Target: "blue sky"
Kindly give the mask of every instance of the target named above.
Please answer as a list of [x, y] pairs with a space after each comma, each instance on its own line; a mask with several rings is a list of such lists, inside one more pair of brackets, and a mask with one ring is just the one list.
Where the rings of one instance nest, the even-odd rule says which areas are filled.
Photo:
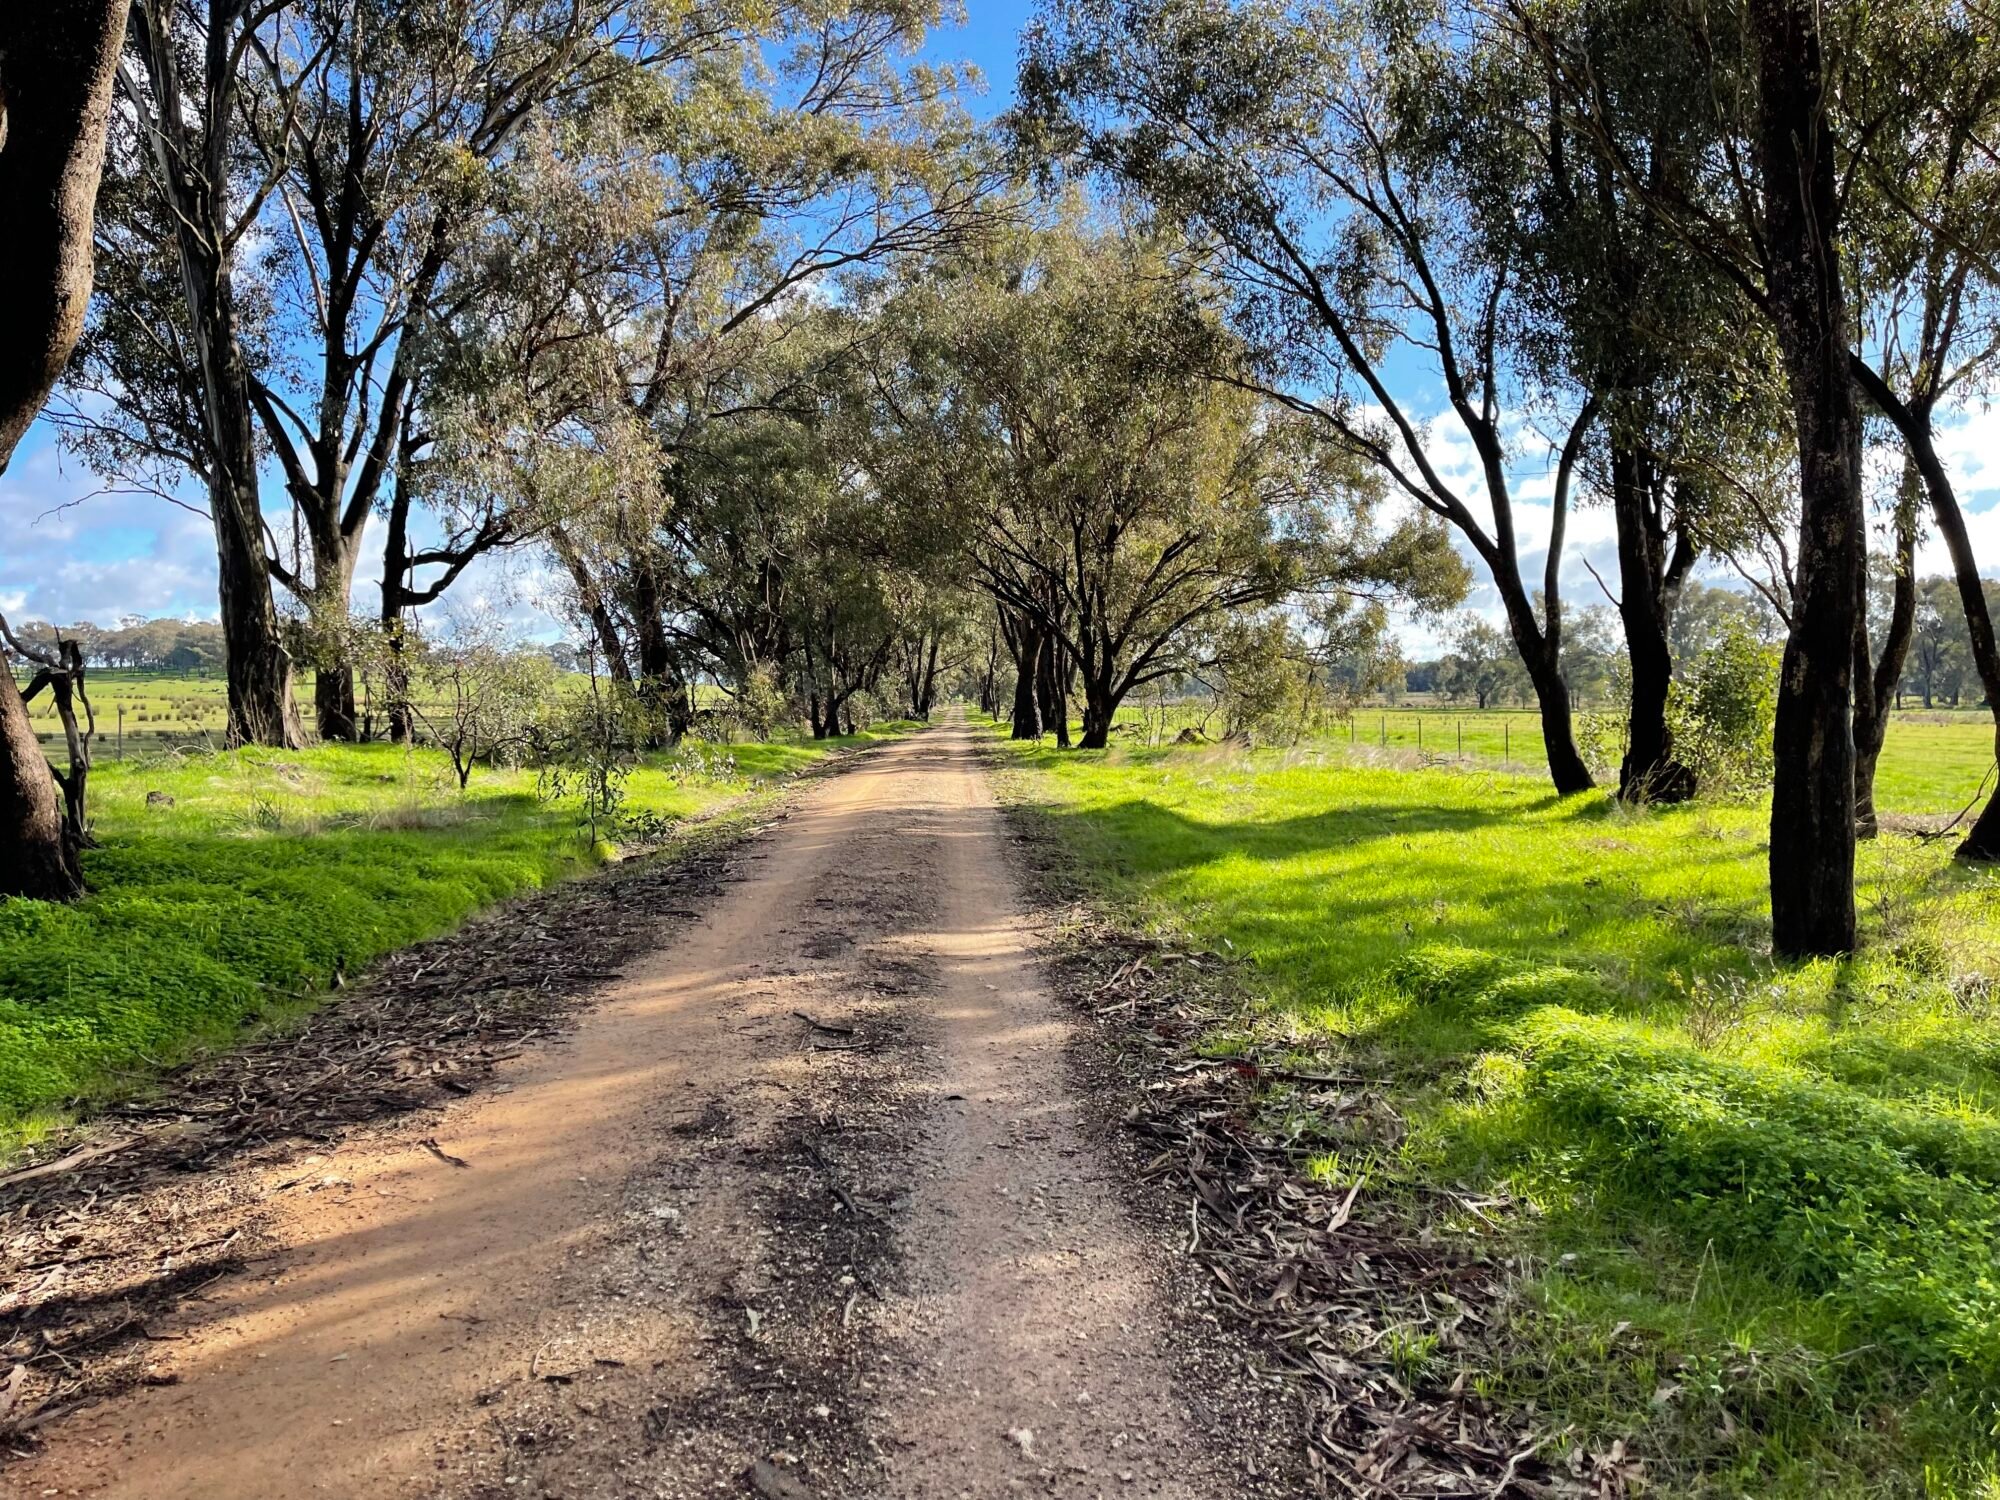
[[[0, 481], [0, 609], [11, 618], [110, 623], [125, 615], [213, 617], [216, 609], [213, 537], [206, 517], [149, 495], [119, 494], [75, 459], [60, 455], [46, 422], [33, 428]], [[980, 115], [996, 114], [1012, 100], [1019, 30], [1034, 10], [1029, 0], [974, 0], [965, 23], [938, 31], [924, 50], [929, 60], [972, 62], [985, 74], [985, 90], [967, 102]], [[1991, 573], [2000, 563], [2000, 418], [1984, 406], [1955, 413], [1940, 444], [1969, 510], [1975, 547]], [[471, 569], [452, 592], [458, 607], [493, 610], [509, 618], [524, 635], [556, 635], [552, 575], [534, 549], [522, 549]], [[1523, 432], [1516, 435], [1518, 527], [1524, 539], [1524, 573], [1538, 578], [1549, 513], [1544, 444]], [[1572, 519], [1565, 592], [1577, 604], [1603, 602], [1584, 560], [1608, 579], [1616, 574], [1609, 516], [1587, 506]], [[1479, 491], [1469, 444], [1449, 431], [1439, 435], [1437, 451], [1468, 497]], [[366, 539], [354, 604], [365, 611], [374, 607], [378, 540]], [[1418, 376], [1405, 396], [1416, 411], [1435, 410]], [[1932, 544], [1921, 559], [1925, 572], [1946, 569], [1943, 551]], [[1497, 604], [1489, 584], [1474, 592], [1472, 606], [1492, 612]]]

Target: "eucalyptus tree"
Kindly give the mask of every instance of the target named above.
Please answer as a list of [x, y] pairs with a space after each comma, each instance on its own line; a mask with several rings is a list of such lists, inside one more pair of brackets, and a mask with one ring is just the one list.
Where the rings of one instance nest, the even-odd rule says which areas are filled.
[[[1863, 6], [1820, 6], [1813, 0], [1584, 4], [1579, 0], [1510, 0], [1507, 11], [1573, 99], [1591, 145], [1631, 191], [1645, 197], [1666, 229], [1726, 275], [1775, 342], [1789, 397], [1797, 458], [1798, 532], [1791, 562], [1789, 628], [1778, 695], [1769, 863], [1774, 947], [1785, 956], [1838, 955], [1854, 948], [1855, 754], [1852, 719], [1857, 634], [1863, 627], [1866, 527], [1862, 479], [1863, 417], [1851, 366], [1857, 326], [1847, 256], [1849, 192], [1844, 191], [1840, 100], [1842, 79], [1866, 74]], [[1577, 19], [1612, 33], [1612, 44], [1709, 106], [1708, 149], [1690, 157], [1682, 171], [1659, 173], [1596, 80]]]
[[[1877, 687], [1862, 645], [1865, 550], [1862, 395], [1896, 427], [1917, 467], [1975, 617], [1980, 613], [1976, 566], [1930, 434], [1936, 403], [1949, 392], [1976, 389], [1988, 360], [1990, 319], [1977, 310], [1993, 261], [1989, 132], [1997, 93], [1990, 15], [1946, 0], [1885, 7], [1787, 0], [1613, 5], [1513, 0], [1507, 10], [1580, 103], [1595, 147], [1656, 207], [1669, 230], [1729, 276], [1777, 341], [1793, 410], [1800, 506], [1789, 638], [1779, 700], [1772, 848], [1774, 934], [1784, 953], [1842, 952], [1853, 944], [1852, 840], [1857, 749], [1850, 724], [1857, 688], [1866, 699]], [[1588, 61], [1570, 41], [1578, 14], [1616, 29], [1623, 48], [1709, 105], [1711, 146], [1700, 171], [1660, 179], [1623, 141]], [[1979, 855], [1985, 831], [1976, 826], [1962, 853]]]
[[[957, 75], [910, 60], [939, 11], [929, 0], [867, 0], [833, 7], [772, 7], [733, 63], [682, 78], [649, 113], [632, 113], [628, 151], [651, 180], [654, 213], [632, 242], [604, 305], [624, 310], [561, 356], [609, 369], [614, 405], [598, 419], [650, 432], [660, 479], [656, 494], [620, 496], [593, 514], [571, 514], [550, 538], [597, 633], [618, 636], [618, 655], [644, 691], [678, 702], [691, 672], [715, 671], [739, 690], [797, 648], [784, 603], [795, 583], [783, 551], [760, 532], [782, 518], [759, 513], [758, 452], [785, 469], [786, 422], [802, 422], [815, 407], [814, 371], [839, 350], [820, 346], [812, 305], [836, 298], [836, 278], [952, 245], [988, 214], [995, 173], [977, 132], [956, 103]], [[783, 350], [789, 340], [820, 350], [803, 358]]]
[[[217, 531], [223, 621], [230, 640], [231, 734], [239, 740], [291, 743], [299, 737], [272, 583], [293, 595], [314, 627], [317, 723], [324, 737], [353, 737], [353, 678], [343, 641], [364, 532], [416, 448], [410, 431], [437, 322], [464, 311], [478, 281], [465, 257], [521, 136], [553, 116], [591, 109], [645, 68], [707, 50], [709, 19], [616, 0], [304, 0], [139, 0], [119, 182], [105, 230], [122, 272], [103, 287], [80, 381], [82, 399], [72, 410], [77, 437], [104, 466], [170, 493], [185, 476], [202, 481]], [[260, 469], [268, 458], [280, 474], [290, 525], [267, 526]]]
[[[1236, 375], [1316, 425], [1341, 452], [1372, 465], [1390, 486], [1458, 533], [1490, 572], [1537, 697], [1553, 783], [1564, 794], [1589, 789], [1593, 780], [1577, 749], [1562, 666], [1564, 541], [1578, 460], [1600, 409], [1584, 395], [1553, 411], [1531, 411], [1504, 337], [1518, 276], [1466, 230], [1467, 206], [1453, 172], [1396, 113], [1410, 86], [1436, 74], [1443, 37], [1405, 24], [1395, 9], [1337, 0], [1254, 0], [1217, 7], [1172, 0], [1059, 0], [1027, 32], [1017, 125], [1027, 147], [1108, 175], [1211, 251], [1212, 272], [1231, 292], [1231, 315], [1256, 354]], [[1538, 591], [1528, 574], [1535, 539], [1520, 535], [1517, 466], [1533, 444], [1531, 414], [1552, 423], [1552, 513]], [[1444, 407], [1433, 415], [1412, 391], [1441, 391]]]
[[[116, 62], [126, 22], [122, 0], [53, 0], [15, 10], [0, 22], [0, 216], [8, 227], [0, 239], [0, 276], [9, 291], [0, 302], [0, 474], [61, 374], [83, 326], [93, 276], [92, 225], [104, 157]], [[79, 894], [82, 885], [74, 838], [5, 652], [0, 649], [0, 894], [64, 900]]]
[[1395, 72], [1391, 105], [1408, 153], [1437, 164], [1464, 202], [1479, 257], [1509, 271], [1511, 286], [1500, 331], [1525, 389], [1547, 402], [1584, 401], [1597, 412], [1580, 470], [1582, 494], [1607, 503], [1616, 528], [1619, 613], [1629, 668], [1626, 749], [1619, 772], [1619, 795], [1630, 800], [1678, 801], [1694, 793], [1696, 777], [1675, 754], [1667, 707], [1674, 666], [1668, 632], [1679, 598], [1701, 554], [1741, 527], [1743, 471], [1769, 423], [1782, 419], [1769, 341], [1745, 336], [1739, 296], [1729, 278], [1669, 232], [1649, 195], [1632, 189], [1590, 139], [1593, 127], [1622, 132], [1622, 149], [1659, 180], [1695, 171], [1711, 140], [1707, 102], [1586, 9], [1544, 21], [1566, 26], [1563, 43], [1590, 71], [1593, 104], [1581, 106], [1548, 66], [1542, 47], [1489, 8], [1434, 0], [1395, 9], [1388, 42], [1407, 62]]
[[[1849, 50], [1838, 78], [1844, 178], [1848, 183], [1857, 294], [1863, 312], [1850, 364], [1863, 395], [1899, 436], [1935, 531], [1947, 549], [1965, 620], [1971, 660], [1995, 719], [1996, 754], [2000, 754], [2000, 650], [1964, 513], [1937, 444], [1938, 413], [1991, 397], [2000, 368], [2000, 169], [1990, 146], [2000, 122], [2000, 58], [1992, 43], [1992, 15], [1942, 0], [1920, 0], [1875, 18]], [[1957, 850], [1961, 859], [2000, 860], [2000, 791], [1995, 791]], [[1912, 577], [1891, 614], [1892, 641], [1907, 641], [1915, 590]], [[1870, 715], [1861, 752], [1868, 773], [1880, 745], [1880, 713]], [[1876, 677], [1896, 681], [1886, 652]], [[1899, 86], [1910, 77], [1924, 79], [1922, 90]], [[1899, 520], [1898, 538], [1915, 524]]]
[[[883, 440], [897, 449], [897, 486], [933, 496], [966, 536], [973, 577], [994, 599], [1011, 634], [1054, 647], [1056, 671], [1073, 666], [1082, 697], [1081, 748], [1104, 748], [1118, 707], [1134, 688], [1186, 671], [1202, 634], [1231, 613], [1314, 596], [1400, 594], [1432, 608], [1462, 596], [1466, 573], [1436, 520], [1414, 510], [1397, 514], [1370, 472], [1311, 421], [1255, 392], [1241, 375], [1243, 351], [1212, 305], [1206, 282], [1189, 276], [1151, 240], [1064, 227], [1001, 237], [983, 254], [931, 269], [890, 314], [905, 322], [904, 356], [878, 380]], [[1023, 679], [1042, 668], [1024, 657], [1016, 665]]]

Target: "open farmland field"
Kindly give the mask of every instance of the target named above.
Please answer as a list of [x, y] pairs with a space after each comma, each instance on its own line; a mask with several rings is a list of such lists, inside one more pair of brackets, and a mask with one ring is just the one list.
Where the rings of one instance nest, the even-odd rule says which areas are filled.
[[[1303, 740], [1303, 749], [1351, 752], [1355, 761], [1412, 769], [1430, 765], [1473, 766], [1541, 778], [1547, 772], [1539, 721], [1534, 712], [1517, 708], [1481, 709], [1448, 705], [1360, 706], [1349, 721]], [[1885, 812], [1925, 818], [1958, 813], [1970, 801], [1995, 762], [1993, 718], [1984, 708], [1905, 710], [1894, 715], [1877, 773], [1877, 806]], [[1164, 714], [1129, 704], [1120, 714], [1117, 733], [1125, 745], [1156, 744], [1204, 721], [1203, 710], [1191, 705], [1169, 706]], [[1220, 734], [1221, 715], [1211, 713], [1205, 719], [1211, 731]]]

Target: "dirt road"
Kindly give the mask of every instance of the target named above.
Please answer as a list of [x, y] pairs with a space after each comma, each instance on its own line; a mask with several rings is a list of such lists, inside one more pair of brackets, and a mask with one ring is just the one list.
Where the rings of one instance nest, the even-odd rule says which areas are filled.
[[997, 814], [966, 727], [952, 724], [889, 748], [805, 793], [792, 815], [740, 850], [720, 891], [666, 943], [607, 990], [573, 1037], [507, 1064], [498, 1086], [408, 1131], [341, 1148], [268, 1184], [277, 1254], [223, 1286], [162, 1352], [158, 1384], [60, 1423], [42, 1454], [0, 1474], [0, 1489], [150, 1500], [413, 1496], [957, 1497], [1142, 1495], [1197, 1500], [1290, 1492], [1259, 1431], [1265, 1391], [1172, 1290], [1167, 1244], [1127, 1212], [1121, 1151], [1078, 1095], [1070, 1029], [1037, 976]]

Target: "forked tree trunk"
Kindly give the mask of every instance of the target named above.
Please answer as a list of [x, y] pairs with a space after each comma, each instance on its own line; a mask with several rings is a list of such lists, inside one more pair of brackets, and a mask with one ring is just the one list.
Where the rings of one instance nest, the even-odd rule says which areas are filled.
[[1840, 202], [1826, 102], [1818, 7], [1810, 0], [1751, 0], [1750, 19], [1759, 56], [1758, 167], [1766, 209], [1767, 287], [1777, 338], [1785, 360], [1800, 457], [1801, 521], [1795, 573], [1795, 608], [1778, 690], [1769, 860], [1774, 950], [1786, 958], [1846, 954], [1854, 949], [1855, 757], [1852, 724], [1852, 682], [1857, 624], [1864, 602], [1865, 526], [1861, 481], [1862, 428], [1849, 361], [1849, 317], [1837, 243]]
[[1672, 681], [1673, 660], [1668, 635], [1675, 594], [1693, 559], [1684, 539], [1678, 539], [1672, 557], [1668, 556], [1663, 480], [1646, 456], [1614, 437], [1611, 458], [1612, 497], [1620, 568], [1619, 612], [1627, 645], [1631, 691], [1626, 752], [1620, 767], [1618, 795], [1622, 801], [1671, 803], [1687, 800], [1697, 790], [1694, 774], [1676, 758], [1667, 713]]
[[1913, 632], [1916, 599], [1915, 552], [1919, 478], [1914, 461], [1907, 460], [1895, 515], [1896, 539], [1895, 582], [1879, 658], [1872, 661], [1864, 612], [1856, 630], [1854, 735], [1855, 741], [1855, 825], [1858, 839], [1875, 838], [1879, 828], [1873, 790], [1877, 766]]
[[1022, 616], [1016, 616], [1005, 623], [1006, 642], [1016, 668], [1012, 710], [1011, 738], [1015, 740], [1036, 740], [1040, 738], [1041, 726], [1037, 703], [1037, 688], [1044, 638], [1033, 622]]

